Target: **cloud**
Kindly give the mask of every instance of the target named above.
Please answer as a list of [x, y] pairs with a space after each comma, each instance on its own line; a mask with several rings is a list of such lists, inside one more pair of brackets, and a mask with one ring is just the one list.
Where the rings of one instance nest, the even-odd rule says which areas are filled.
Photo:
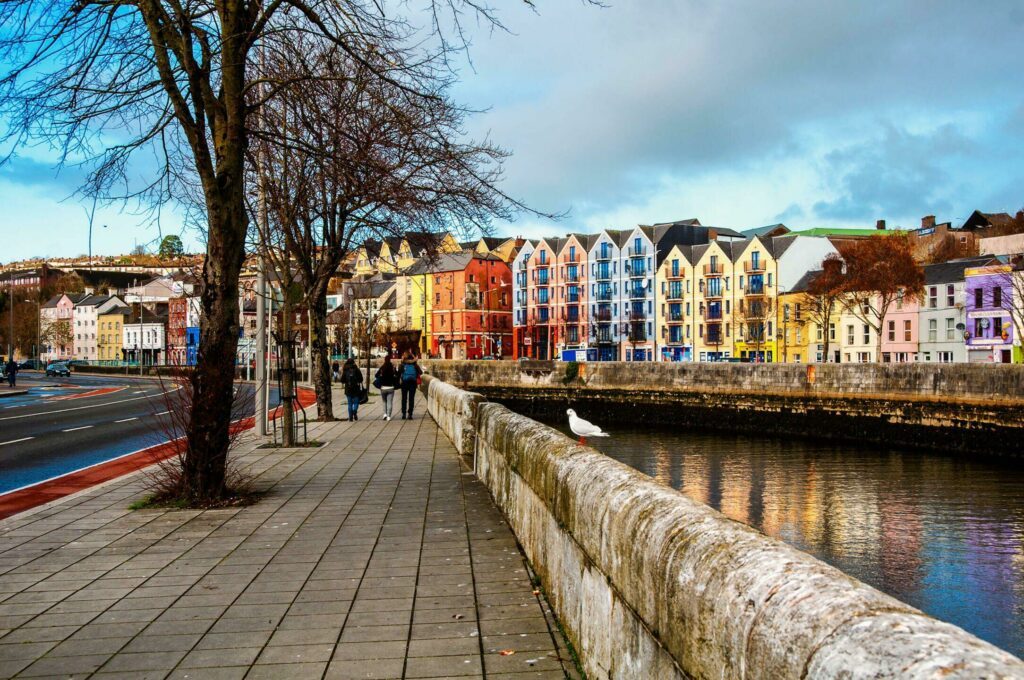
[[815, 202], [813, 212], [822, 218], [864, 222], [891, 214], [945, 214], [953, 208], [953, 198], [962, 190], [952, 170], [978, 149], [978, 145], [953, 126], [947, 124], [931, 132], [915, 134], [888, 124], [881, 136], [847, 147], [831, 151], [825, 156], [822, 175], [835, 191], [837, 198]]

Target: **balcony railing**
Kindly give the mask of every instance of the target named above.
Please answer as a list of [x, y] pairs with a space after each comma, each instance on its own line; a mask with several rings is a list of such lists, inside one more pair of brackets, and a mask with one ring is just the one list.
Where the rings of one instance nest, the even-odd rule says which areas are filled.
[[640, 248], [636, 248], [632, 247], [628, 248], [628, 255], [632, 257], [633, 255], [638, 257], [647, 255], [647, 250], [646, 246], [641, 246]]
[[709, 264], [704, 264], [703, 270], [705, 276], [718, 276], [723, 274], [724, 270], [724, 264], [720, 263], [716, 264]]
[[722, 314], [721, 310], [714, 311], [708, 310], [704, 310], [701, 314], [703, 319], [708, 322], [715, 323], [721, 322], [722, 318]]
[[763, 286], [761, 287], [755, 287], [747, 286], [744, 290], [744, 294], [748, 297], [762, 297], [766, 294]]
[[670, 313], [668, 316], [668, 321], [671, 323], [678, 323], [683, 321], [684, 317], [682, 313]]
[[684, 278], [684, 270], [672, 271], [674, 270], [669, 269], [667, 275], [668, 279], [680, 279]]
[[612, 274], [610, 268], [598, 268], [596, 275], [596, 280], [601, 281], [609, 280], [612, 278]]
[[612, 315], [611, 310], [603, 310], [599, 309], [595, 314], [596, 320], [600, 322], [608, 322], [612, 320]]
[[722, 298], [722, 291], [720, 288], [716, 289], [706, 288], [703, 295], [704, 298], [709, 300], [720, 299]]
[[670, 287], [666, 296], [668, 300], [681, 300], [683, 297], [683, 291], [681, 287], [677, 289]]
[[598, 261], [607, 261], [612, 259], [612, 252], [610, 248], [606, 252], [599, 249], [596, 254], [595, 259]]
[[646, 320], [647, 316], [645, 311], [641, 310], [638, 311], [634, 310], [627, 310], [627, 314], [629, 319], [635, 321]]
[[611, 290], [603, 291], [599, 290], [596, 294], [596, 300], [600, 302], [610, 302], [613, 298], [613, 294]]
[[631, 288], [629, 291], [629, 295], [630, 299], [646, 299], [646, 288]]
[[647, 270], [646, 266], [641, 264], [642, 265], [626, 265], [625, 269], [628, 276], [636, 278], [643, 277], [647, 275]]
[[561, 262], [566, 264], [577, 263], [581, 262], [581, 254], [577, 253], [574, 257], [568, 254], [564, 255], [561, 259]]
[[564, 279], [566, 282], [575, 283], [579, 282], [580, 278], [581, 278], [579, 272], [573, 273], [569, 273], [567, 272]]
[[760, 261], [755, 262], [751, 261], [746, 261], [744, 264], [744, 268], [745, 272], [750, 273], [756, 273], [765, 271], [765, 265], [764, 261]]

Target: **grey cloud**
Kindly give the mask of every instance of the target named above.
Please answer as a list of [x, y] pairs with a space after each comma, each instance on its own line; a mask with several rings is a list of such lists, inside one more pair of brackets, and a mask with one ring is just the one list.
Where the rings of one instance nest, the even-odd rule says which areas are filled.
[[0, 181], [6, 182], [22, 186], [42, 189], [51, 192], [54, 200], [62, 200], [71, 196], [84, 184], [86, 173], [80, 168], [73, 165], [58, 167], [54, 164], [41, 161], [26, 157], [15, 157], [0, 166]]
[[836, 191], [838, 199], [816, 202], [812, 208], [817, 216], [840, 220], [867, 221], [888, 215], [938, 214], [947, 213], [954, 207], [951, 199], [957, 195], [956, 179], [950, 169], [976, 149], [977, 145], [952, 126], [946, 125], [931, 133], [916, 135], [888, 124], [882, 137], [828, 153], [824, 160], [823, 175]]
[[[659, 189], [651, 178], [669, 176], [677, 178], [779, 158], [813, 154], [806, 131], [825, 131], [852, 119], [897, 119], [905, 113], [947, 115], [951, 106], [985, 105], [992, 92], [1015, 92], [1019, 77], [1013, 65], [1024, 60], [1024, 41], [1020, 41], [1019, 4], [1012, 0], [971, 5], [959, 2], [847, 3], [678, 2], [652, 0], [595, 10], [572, 3], [542, 6], [538, 16], [516, 13], [506, 20], [518, 35], [477, 39], [473, 52], [477, 71], [459, 91], [474, 105], [494, 107], [474, 123], [474, 134], [486, 130], [515, 153], [508, 165], [508, 189], [544, 210], [556, 210], [574, 204], [593, 214], [629, 202], [638, 202]], [[883, 192], [872, 197], [877, 206], [890, 194]], [[503, 91], [493, 83], [516, 83]]]

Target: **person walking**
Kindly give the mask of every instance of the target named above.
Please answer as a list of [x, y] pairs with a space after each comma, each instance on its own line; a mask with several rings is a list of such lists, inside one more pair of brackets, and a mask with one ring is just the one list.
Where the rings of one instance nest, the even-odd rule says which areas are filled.
[[12, 356], [6, 364], [6, 371], [9, 387], [13, 388], [16, 387], [16, 375], [18, 371], [18, 366]]
[[391, 360], [390, 356], [387, 356], [375, 374], [375, 386], [380, 390], [384, 412], [383, 419], [389, 421], [391, 420], [395, 391], [400, 385], [399, 376]]
[[332, 366], [332, 382], [340, 382], [341, 378], [341, 372], [339, 362], [335, 361]]
[[343, 384], [348, 406], [348, 421], [358, 421], [358, 409], [362, 390], [363, 378], [361, 370], [356, 365], [354, 359], [350, 358], [345, 361], [342, 372], [341, 379]]
[[422, 371], [411, 351], [407, 350], [403, 357], [400, 371], [400, 375], [402, 396], [402, 419], [412, 419], [413, 415], [416, 390]]

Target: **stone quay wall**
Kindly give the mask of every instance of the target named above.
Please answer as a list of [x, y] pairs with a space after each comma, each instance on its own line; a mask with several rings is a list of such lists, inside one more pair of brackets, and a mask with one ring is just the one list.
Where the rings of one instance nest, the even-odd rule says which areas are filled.
[[779, 541], [767, 537], [531, 419], [426, 375], [423, 386], [430, 413], [463, 454], [475, 456], [475, 468], [507, 519], [534, 568], [587, 673], [592, 678], [744, 678], [774, 680], [813, 678], [1024, 678], [1024, 662], [950, 624], [940, 622]]
[[572, 364], [546, 362], [466, 361], [432, 361], [423, 363], [432, 375], [507, 405], [520, 413], [546, 419], [563, 416], [565, 408], [572, 407], [587, 418], [609, 423], [628, 419], [631, 423], [744, 431], [760, 435], [805, 436], [987, 455], [1024, 456], [1024, 366], [938, 364], [674, 364], [641, 362]]

